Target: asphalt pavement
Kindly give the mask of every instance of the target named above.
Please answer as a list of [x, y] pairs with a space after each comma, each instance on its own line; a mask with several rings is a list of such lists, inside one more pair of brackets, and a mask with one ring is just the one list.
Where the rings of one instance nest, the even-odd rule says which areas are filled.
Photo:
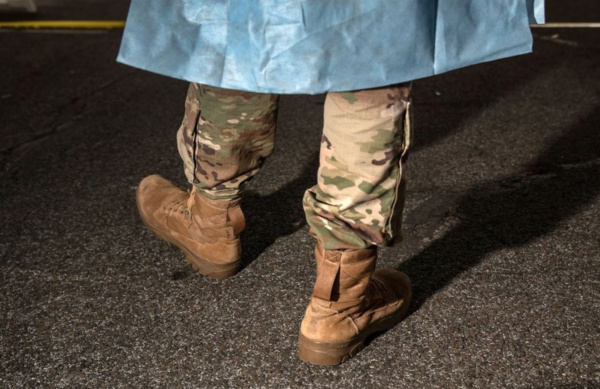
[[[156, 239], [143, 225], [135, 208], [134, 192], [140, 179], [156, 172], [186, 187], [174, 137], [182, 118], [187, 84], [115, 63], [121, 32], [0, 32], [0, 388], [43, 387], [244, 388], [600, 388], [600, 29], [536, 29], [534, 54], [484, 64], [414, 82], [415, 144], [408, 165], [409, 185], [402, 246], [381, 250], [379, 266], [399, 268], [414, 282], [414, 300], [409, 317], [393, 329], [371, 340], [368, 347], [345, 365], [331, 368], [311, 366], [299, 361], [296, 350], [299, 325], [316, 276], [311, 240], [300, 203], [304, 190], [315, 183], [324, 95], [282, 97], [276, 151], [250, 186], [242, 204], [249, 225], [243, 235], [243, 271], [228, 280], [213, 281], [192, 271], [178, 250]], [[96, 0], [89, 3], [43, 0], [37, 18], [123, 19], [127, 9], [126, 1]], [[568, 6], [549, 0], [549, 20], [600, 20], [597, 2], [579, 0]]]

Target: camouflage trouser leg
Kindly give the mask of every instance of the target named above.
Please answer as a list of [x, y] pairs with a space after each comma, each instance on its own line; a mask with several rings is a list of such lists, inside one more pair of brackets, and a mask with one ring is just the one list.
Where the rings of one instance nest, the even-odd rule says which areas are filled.
[[189, 86], [184, 120], [178, 132], [178, 150], [184, 162], [185, 172], [189, 182], [195, 185], [201, 193], [212, 199], [223, 200], [231, 200], [239, 197], [243, 185], [259, 171], [264, 161], [273, 152], [279, 95], [254, 93], [222, 89], [193, 83]]
[[317, 185], [306, 192], [304, 199], [304, 206], [311, 233], [328, 249], [365, 248], [372, 245], [388, 246], [400, 237], [400, 226], [405, 194], [406, 180], [404, 172], [408, 147], [411, 139], [409, 85], [400, 85], [392, 87], [343, 93], [329, 93], [325, 102], [324, 125]]

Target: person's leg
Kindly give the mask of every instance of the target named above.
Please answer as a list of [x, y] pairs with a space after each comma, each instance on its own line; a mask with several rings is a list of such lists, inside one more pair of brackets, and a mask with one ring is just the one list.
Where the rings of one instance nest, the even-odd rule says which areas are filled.
[[178, 133], [178, 142], [179, 152], [184, 163], [185, 173], [189, 182], [197, 187], [200, 193], [211, 199], [218, 200], [231, 200], [239, 198], [244, 185], [257, 174], [266, 158], [271, 155], [274, 145], [279, 95], [236, 91], [191, 83], [186, 101], [186, 111], [183, 123]]
[[325, 104], [324, 125], [317, 185], [306, 192], [304, 206], [311, 232], [321, 243], [324, 248], [329, 250], [340, 249], [366, 248], [373, 245], [382, 246], [391, 245], [399, 236], [406, 181], [405, 166], [410, 139], [410, 85], [392, 87], [342, 93], [329, 93]]
[[186, 175], [193, 188], [190, 192], [183, 191], [162, 177], [155, 175], [145, 178], [140, 184], [135, 194], [142, 219], [156, 235], [176, 245], [186, 253], [186, 260], [202, 273], [214, 278], [225, 278], [236, 273], [239, 267], [241, 252], [239, 236], [245, 225], [244, 217], [240, 207], [240, 199], [244, 184], [258, 173], [265, 159], [273, 152], [278, 103], [278, 95], [253, 93], [228, 90], [195, 84], [191, 84], [187, 95], [185, 116], [178, 134], [178, 148], [183, 161]]
[[410, 298], [410, 282], [406, 276], [393, 270], [380, 270], [375, 272], [376, 246], [388, 246], [399, 238], [406, 183], [405, 164], [411, 136], [409, 84], [390, 87], [343, 93], [328, 93], [325, 105], [324, 125], [317, 185], [305, 193], [304, 206], [311, 233], [316, 239], [317, 277], [313, 294], [301, 327], [299, 350], [301, 359], [314, 364], [339, 364], [363, 348], [366, 335], [389, 328], [399, 321], [407, 310]]

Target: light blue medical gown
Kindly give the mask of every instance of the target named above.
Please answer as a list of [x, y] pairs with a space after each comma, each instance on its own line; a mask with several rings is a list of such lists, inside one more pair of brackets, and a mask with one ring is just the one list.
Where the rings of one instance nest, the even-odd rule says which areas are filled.
[[259, 92], [316, 94], [327, 91], [342, 91], [372, 88], [420, 78], [475, 64], [530, 52], [532, 47], [530, 23], [544, 23], [544, 0], [132, 0], [118, 61], [138, 68], [181, 79], [224, 88]]

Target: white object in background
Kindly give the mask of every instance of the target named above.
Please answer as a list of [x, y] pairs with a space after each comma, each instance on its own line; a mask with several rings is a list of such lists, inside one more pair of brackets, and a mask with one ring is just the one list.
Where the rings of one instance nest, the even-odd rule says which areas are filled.
[[29, 12], [33, 13], [37, 11], [37, 8], [34, 2], [34, 0], [0, 0], [0, 9], [4, 8], [4, 6], [6, 6], [10, 8], [24, 8]]

